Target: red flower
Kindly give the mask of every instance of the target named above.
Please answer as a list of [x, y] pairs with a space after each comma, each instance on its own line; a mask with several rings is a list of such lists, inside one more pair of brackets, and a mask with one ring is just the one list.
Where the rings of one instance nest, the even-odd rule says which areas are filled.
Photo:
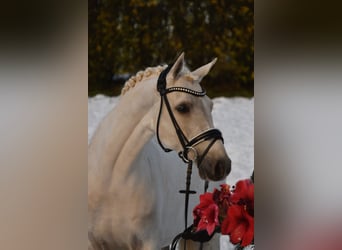
[[221, 190], [216, 189], [211, 193], [206, 193], [200, 196], [200, 204], [193, 209], [194, 221], [194, 226], [196, 226], [198, 231], [203, 230], [207, 230], [208, 234], [212, 235], [218, 225], [219, 226], [223, 235], [230, 235], [230, 241], [234, 244], [239, 244], [243, 247], [252, 244], [254, 237], [254, 184], [251, 180], [247, 179], [237, 182], [235, 190], [231, 190], [229, 185], [225, 184], [221, 185]]
[[249, 179], [245, 179], [247, 180], [241, 180], [237, 182], [236, 187], [232, 194], [230, 198], [232, 203], [237, 205], [246, 206], [246, 209], [248, 213], [252, 216], [254, 216], [254, 183]]
[[241, 180], [237, 182], [235, 190], [232, 193], [230, 197], [231, 204], [228, 209], [226, 217], [221, 226], [221, 230], [222, 234], [230, 235], [230, 239], [233, 244], [236, 244], [241, 242], [241, 246], [245, 246], [250, 245], [254, 237], [254, 184], [251, 180], [247, 179], [248, 180]]
[[227, 211], [227, 210], [231, 202], [230, 201], [231, 192], [230, 191], [230, 186], [226, 184], [219, 185], [221, 186], [221, 190], [217, 190], [216, 187], [213, 193], [213, 198], [214, 202], [218, 205], [219, 209], [219, 221], [224, 221], [222, 220], [226, 217]]
[[195, 207], [193, 211], [194, 220], [194, 224], [197, 228], [196, 231], [204, 230], [208, 230], [207, 231], [209, 235], [213, 234], [215, 227], [219, 225], [218, 217], [219, 211], [218, 205], [214, 202], [212, 193], [206, 193], [202, 195], [200, 195], [200, 204]]
[[221, 226], [221, 233], [224, 235], [230, 235], [230, 241], [234, 244], [241, 243], [241, 246], [246, 246], [252, 243], [254, 236], [254, 219], [247, 211], [245, 206], [233, 205], [229, 207], [227, 215]]

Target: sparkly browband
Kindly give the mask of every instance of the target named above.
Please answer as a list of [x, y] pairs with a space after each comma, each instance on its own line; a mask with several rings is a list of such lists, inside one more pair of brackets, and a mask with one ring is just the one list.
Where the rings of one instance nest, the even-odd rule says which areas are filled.
[[159, 92], [161, 96], [163, 96], [168, 93], [177, 91], [178, 92], [183, 92], [196, 96], [204, 96], [206, 95], [206, 91], [204, 90], [200, 91], [196, 91], [188, 88], [180, 87], [174, 87], [166, 88], [166, 77], [168, 73], [172, 67], [172, 65], [169, 65], [167, 68], [160, 73], [157, 83], [157, 89]]
[[180, 87], [172, 87], [167, 89], [166, 88], [165, 94], [168, 93], [177, 91], [179, 92], [183, 92], [196, 96], [205, 96], [207, 91], [203, 90], [201, 92], [193, 90], [188, 88]]

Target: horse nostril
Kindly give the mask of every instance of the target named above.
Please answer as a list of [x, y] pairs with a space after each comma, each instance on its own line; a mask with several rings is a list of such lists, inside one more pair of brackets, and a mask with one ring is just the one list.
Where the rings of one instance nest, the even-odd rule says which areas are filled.
[[226, 175], [228, 175], [230, 173], [231, 169], [231, 162], [230, 158], [227, 159], [226, 168]]
[[217, 162], [214, 169], [215, 173], [215, 176], [221, 176], [220, 171], [221, 173], [220, 166], [221, 165], [220, 162]]
[[215, 176], [221, 178], [224, 176], [226, 171], [225, 170], [224, 162], [221, 160], [219, 160], [216, 164], [214, 169], [215, 173]]
[[231, 169], [231, 161], [229, 158], [226, 160], [219, 160], [216, 164], [214, 169], [215, 173], [215, 176], [219, 178], [223, 178], [227, 176], [230, 173]]

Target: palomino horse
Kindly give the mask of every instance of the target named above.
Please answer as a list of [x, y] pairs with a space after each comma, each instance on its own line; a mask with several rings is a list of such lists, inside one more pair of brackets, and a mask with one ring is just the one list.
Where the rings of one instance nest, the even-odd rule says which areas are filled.
[[[160, 66], [153, 68], [148, 68], [129, 79], [123, 88], [119, 103], [102, 121], [95, 132], [88, 149], [88, 227], [89, 249], [100, 250], [104, 249], [109, 250], [156, 250], [169, 245], [175, 235], [184, 230], [184, 196], [177, 191], [184, 188], [185, 172], [184, 164], [175, 153], [165, 153], [161, 148], [181, 152], [184, 160], [193, 160], [198, 165], [198, 171], [194, 171], [191, 188], [197, 190], [199, 195], [203, 190], [203, 182], [199, 185], [201, 179], [217, 181], [225, 178], [230, 171], [231, 164], [221, 140], [211, 140], [208, 135], [220, 133], [214, 129], [211, 113], [213, 102], [205, 95], [199, 83], [215, 63], [216, 59], [192, 72], [185, 66], [183, 52], [173, 65], [167, 68]], [[159, 84], [160, 74], [164, 74], [165, 87], [161, 90]], [[190, 201], [189, 214], [197, 201]], [[189, 141], [195, 141], [190, 146]], [[187, 138], [196, 138], [188, 141]]]

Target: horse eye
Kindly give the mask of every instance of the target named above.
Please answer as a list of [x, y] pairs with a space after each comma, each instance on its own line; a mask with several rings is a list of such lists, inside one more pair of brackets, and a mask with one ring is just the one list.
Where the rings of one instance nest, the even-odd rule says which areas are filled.
[[181, 104], [177, 106], [176, 105], [176, 110], [181, 113], [188, 113], [190, 110], [189, 106], [186, 104]]

